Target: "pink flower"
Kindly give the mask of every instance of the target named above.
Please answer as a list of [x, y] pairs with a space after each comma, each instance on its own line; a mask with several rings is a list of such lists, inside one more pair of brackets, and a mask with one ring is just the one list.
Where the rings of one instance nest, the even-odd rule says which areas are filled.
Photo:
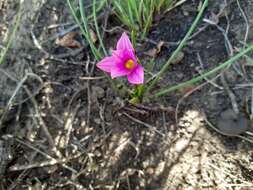
[[143, 84], [144, 82], [144, 70], [143, 68], [138, 62], [134, 52], [135, 52], [133, 47], [126, 33], [124, 32], [119, 40], [118, 39], [116, 50], [114, 50], [111, 56], [106, 57], [99, 62], [97, 63], [97, 67], [102, 70], [111, 74], [111, 77], [114, 78], [123, 76], [127, 76], [128, 80], [131, 84]]

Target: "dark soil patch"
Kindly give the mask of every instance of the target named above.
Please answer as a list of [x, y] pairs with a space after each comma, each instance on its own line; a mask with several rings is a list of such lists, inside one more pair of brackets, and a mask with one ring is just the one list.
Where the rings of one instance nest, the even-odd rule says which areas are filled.
[[[78, 28], [72, 29], [77, 33], [76, 38], [82, 44], [80, 49], [61, 47], [55, 43], [56, 37], [74, 25], [66, 3], [58, 0], [41, 2], [27, 0], [24, 4], [24, 16], [19, 34], [5, 62], [0, 68], [3, 74], [0, 78], [0, 117], [4, 114], [0, 127], [0, 153], [3, 142], [8, 142], [11, 147], [11, 159], [5, 160], [6, 170], [2, 172], [1, 189], [149, 189], [252, 189], [252, 144], [235, 137], [222, 136], [211, 129], [204, 122], [203, 111], [214, 125], [224, 110], [231, 109], [231, 101], [223, 86], [219, 78], [213, 81], [215, 85], [209, 84], [198, 90], [181, 102], [178, 113], [178, 125], [175, 121], [176, 107], [180, 98], [186, 94], [188, 89], [182, 89], [158, 100], [136, 106], [128, 104], [114, 93], [106, 79], [87, 80], [87, 77], [101, 77], [101, 73], [95, 69], [95, 64]], [[156, 88], [173, 85], [190, 79], [228, 59], [229, 55], [225, 46], [224, 36], [218, 28], [202, 21], [198, 26], [197, 33], [183, 50], [184, 58], [179, 62], [172, 66]], [[183, 38], [196, 15], [199, 1], [188, 1], [188, 2], [165, 15], [155, 24], [147, 38], [153, 41], [177, 42]], [[247, 63], [245, 59], [238, 62], [235, 67], [226, 71], [225, 77], [230, 88], [236, 97], [240, 112], [246, 115], [250, 105], [251, 81], [251, 67], [242, 70]], [[231, 0], [220, 16], [218, 25], [226, 29], [229, 20], [228, 38], [234, 50], [241, 48], [245, 30], [245, 23], [236, 2]], [[157, 58], [156, 66], [153, 72], [157, 72], [175, 49], [175, 45], [168, 45], [163, 47]], [[23, 84], [30, 90], [30, 96], [23, 87], [18, 91], [9, 110], [5, 110], [7, 103], [20, 82], [27, 73], [33, 73]], [[240, 4], [248, 17], [250, 28], [248, 43], [252, 42], [252, 2], [248, 0]], [[209, 20], [213, 14], [218, 14], [222, 7], [220, 1], [212, 1], [204, 15]], [[107, 33], [108, 47], [112, 46], [121, 32]], [[154, 47], [148, 42], [143, 43], [141, 48], [137, 49], [140, 58], [145, 59], [143, 52]], [[10, 15], [17, 9], [7, 2], [5, 22], [11, 23]], [[43, 48], [39, 50], [32, 37], [36, 38]], [[246, 83], [246, 87], [237, 88], [241, 85]], [[16, 80], [11, 79], [6, 74], [13, 76]], [[109, 22], [109, 28], [114, 26]]]

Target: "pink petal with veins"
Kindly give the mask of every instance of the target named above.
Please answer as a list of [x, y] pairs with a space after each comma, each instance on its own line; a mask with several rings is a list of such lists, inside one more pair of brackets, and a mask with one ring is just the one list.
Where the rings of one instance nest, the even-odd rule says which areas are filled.
[[111, 70], [111, 77], [114, 78], [128, 75], [131, 71], [132, 70], [129, 70], [124, 67], [120, 65], [119, 66], [113, 67]]
[[144, 70], [142, 66], [138, 65], [127, 77], [129, 82], [133, 84], [143, 84], [144, 82]]
[[134, 52], [127, 50], [117, 50], [113, 51], [112, 55], [115, 59], [115, 60], [117, 63], [118, 66], [118, 63], [124, 64], [126, 62], [131, 59], [132, 60], [134, 61], [135, 65], [137, 65], [137, 62]]
[[124, 32], [119, 40], [118, 39], [117, 46], [117, 50], [129, 50], [134, 52], [134, 49], [132, 44], [130, 40], [129, 39], [129, 38], [125, 32]]
[[110, 73], [112, 68], [115, 67], [116, 63], [115, 62], [115, 58], [112, 56], [108, 57], [106, 57], [99, 62], [98, 62], [96, 66], [100, 69], [106, 72], [109, 72]]

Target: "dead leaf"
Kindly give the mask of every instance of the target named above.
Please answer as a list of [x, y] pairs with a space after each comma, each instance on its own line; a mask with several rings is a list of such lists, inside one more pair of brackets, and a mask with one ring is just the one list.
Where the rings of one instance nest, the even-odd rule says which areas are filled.
[[66, 34], [66, 35], [59, 39], [60, 38], [56, 39], [56, 43], [55, 41], [56, 44], [64, 47], [75, 48], [80, 48], [81, 46], [80, 42], [78, 42], [75, 38], [78, 33], [76, 32], [70, 32]]
[[190, 87], [186, 87], [178, 89], [178, 92], [182, 94], [185, 94], [191, 92], [193, 90], [195, 90], [193, 89], [197, 86], [188, 86]]
[[146, 52], [144, 52], [145, 54], [151, 57], [156, 57], [157, 53], [157, 49], [155, 48], [153, 48], [151, 49]]
[[157, 43], [157, 48], [158, 52], [156, 53], [160, 53], [162, 46], [166, 43], [163, 41], [159, 41], [158, 45]]
[[96, 33], [91, 29], [89, 29], [91, 39], [93, 43], [96, 43], [98, 39]]
[[159, 42], [156, 46], [156, 47], [151, 49], [144, 53], [147, 55], [151, 57], [155, 57], [160, 53], [162, 46], [166, 43], [163, 41], [159, 41]]
[[181, 50], [176, 57], [171, 61], [171, 64], [175, 65], [179, 63], [183, 60], [184, 56], [184, 54]]

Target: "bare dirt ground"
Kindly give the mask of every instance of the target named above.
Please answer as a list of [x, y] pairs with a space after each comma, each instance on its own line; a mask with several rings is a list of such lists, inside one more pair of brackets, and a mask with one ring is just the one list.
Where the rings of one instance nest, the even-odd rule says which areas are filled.
[[[60, 0], [24, 0], [22, 7], [21, 25], [4, 63], [0, 68], [0, 189], [16, 190], [29, 189], [138, 189], [152, 190], [159, 189], [165, 190], [184, 189], [217, 189], [221, 190], [234, 189], [253, 190], [253, 158], [252, 143], [246, 140], [252, 131], [251, 108], [253, 71], [250, 58], [245, 57], [216, 78], [214, 76], [205, 80], [202, 86], [195, 85], [190, 88], [180, 90], [158, 100], [140, 105], [131, 105], [115, 95], [102, 73], [96, 70], [95, 63], [79, 30], [76, 26], [65, 2]], [[170, 85], [187, 80], [223, 62], [243, 48], [246, 42], [249, 44], [253, 42], [253, 0], [240, 1], [232, 0], [223, 1], [215, 0], [210, 2], [202, 20], [188, 44], [183, 50], [181, 59], [173, 65], [157, 87]], [[200, 1], [190, 0], [165, 15], [158, 16], [146, 40], [138, 43], [137, 54], [144, 60], [161, 41], [163, 45], [157, 56], [154, 74], [161, 67], [175, 48], [178, 41], [183, 38], [195, 17]], [[13, 18], [17, 12], [19, 2], [12, 0], [0, 1], [0, 49], [5, 47], [7, 35], [13, 27]], [[107, 17], [106, 13], [101, 13], [99, 22], [109, 21], [105, 32], [107, 48], [111, 48], [124, 29], [120, 27], [114, 17]], [[59, 43], [69, 32], [73, 32], [75, 45], [67, 47]], [[212, 124], [227, 133], [240, 134], [235, 136], [222, 135], [212, 128]], [[231, 133], [230, 126], [236, 126]]]

